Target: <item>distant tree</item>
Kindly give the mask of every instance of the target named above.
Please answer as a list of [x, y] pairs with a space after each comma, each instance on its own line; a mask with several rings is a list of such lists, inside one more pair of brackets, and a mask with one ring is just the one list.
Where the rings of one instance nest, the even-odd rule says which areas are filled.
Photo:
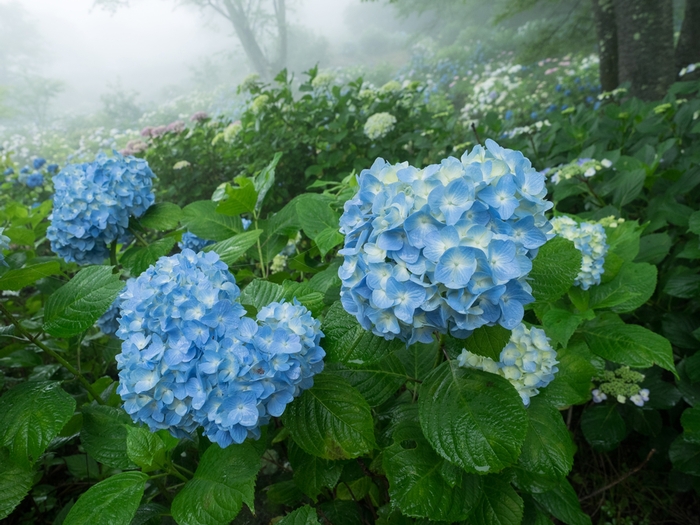
[[[287, 67], [288, 43], [287, 0], [181, 0], [185, 4], [191, 4], [217, 13], [231, 24], [240, 42], [247, 57], [255, 71], [265, 80], [269, 80], [279, 72]], [[130, 0], [94, 0], [96, 5], [113, 11], [120, 7], [129, 6]], [[271, 40], [272, 44], [268, 45]]]
[[[686, 0], [684, 16], [680, 34], [675, 52], [675, 66], [677, 72], [690, 64], [700, 63], [700, 0]], [[694, 79], [700, 79], [700, 68], [693, 73], [688, 77]]]

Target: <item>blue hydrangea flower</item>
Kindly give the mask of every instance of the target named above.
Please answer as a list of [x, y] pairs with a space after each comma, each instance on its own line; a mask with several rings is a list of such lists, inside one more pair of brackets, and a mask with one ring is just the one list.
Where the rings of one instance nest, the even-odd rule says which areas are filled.
[[573, 284], [586, 290], [591, 286], [600, 284], [602, 275], [604, 271], [604, 263], [608, 248], [605, 230], [600, 223], [584, 222], [578, 224], [568, 216], [561, 216], [552, 219], [551, 223], [555, 234], [574, 242], [575, 247], [582, 253], [582, 267]]
[[38, 157], [33, 160], [32, 164], [34, 169], [37, 170], [41, 169], [46, 163], [46, 159], [39, 157]]
[[3, 236], [4, 227], [0, 227], [0, 264], [5, 265], [3, 266], [8, 266], [4, 259], [3, 251], [9, 249], [10, 238], [4, 235]]
[[252, 221], [248, 219], [242, 217], [241, 219], [244, 231], [246, 231], [248, 230], [252, 223]]
[[43, 185], [44, 181], [44, 177], [41, 173], [35, 172], [27, 177], [26, 182], [27, 187], [34, 188]]
[[364, 328], [388, 339], [398, 338], [409, 343], [431, 341], [432, 333], [449, 331], [457, 337], [466, 337], [479, 326], [499, 324], [511, 330], [521, 321], [524, 313], [523, 305], [533, 301], [526, 279], [538, 250], [550, 237], [550, 225], [544, 214], [553, 205], [545, 199], [544, 176], [534, 170], [522, 153], [502, 148], [489, 139], [485, 148], [477, 146], [460, 160], [451, 157], [420, 170], [404, 163], [391, 166], [381, 158], [359, 176], [357, 194], [345, 204], [340, 230], [345, 236], [345, 246], [339, 253], [345, 257], [338, 274], [342, 281], [341, 298], [344, 307]]
[[167, 429], [176, 436], [185, 437], [201, 425], [209, 438], [223, 447], [233, 443], [241, 443], [248, 437], [259, 437], [261, 427], [272, 417], [281, 415], [288, 403], [303, 390], [313, 384], [312, 376], [322, 370], [324, 353], [318, 344], [321, 337], [320, 323], [299, 303], [273, 303], [261, 309], [256, 321], [244, 316], [245, 310], [237, 300], [240, 294], [234, 278], [215, 252], [198, 253], [186, 248], [180, 254], [160, 259], [136, 279], [130, 279], [121, 295], [118, 336], [123, 340], [121, 353], [117, 357], [120, 381], [118, 392], [124, 401], [124, 408], [136, 422], [145, 422], [152, 430]]
[[464, 349], [458, 359], [458, 365], [497, 374], [507, 379], [517, 390], [526, 406], [530, 404], [530, 398], [538, 394], [540, 388], [544, 388], [554, 379], [554, 375], [558, 370], [557, 366], [556, 353], [549, 343], [544, 331], [535, 327], [528, 329], [522, 323], [513, 328], [509, 342], [501, 351], [498, 363], [490, 358], [477, 355]]
[[47, 172], [52, 175], [58, 172], [59, 167], [58, 164], [54, 164], [56, 163], [52, 164], [49, 164], [46, 169]]
[[214, 241], [202, 239], [188, 231], [182, 235], [181, 241], [177, 243], [181, 250], [189, 249], [195, 252], [198, 252], [202, 250], [207, 246], [214, 244]]
[[109, 246], [112, 242], [127, 243], [133, 238], [127, 230], [130, 216], [140, 217], [154, 202], [152, 187], [154, 176], [146, 161], [132, 157], [124, 157], [115, 152], [114, 157], [109, 158], [101, 153], [93, 163], [67, 165], [53, 180], [55, 191], [53, 198], [53, 211], [50, 217], [51, 223], [47, 230], [47, 236], [55, 253], [67, 261], [82, 264], [101, 264], [109, 255]]
[[11, 167], [9, 167], [4, 170], [3, 175], [7, 176], [8, 175], [14, 174], [14, 169]]
[[25, 166], [20, 170], [20, 174], [27, 174], [31, 171], [30, 170], [29, 166]]
[[119, 299], [116, 299], [106, 312], [97, 320], [96, 325], [103, 333], [108, 335], [116, 333], [119, 327], [118, 317], [119, 315]]

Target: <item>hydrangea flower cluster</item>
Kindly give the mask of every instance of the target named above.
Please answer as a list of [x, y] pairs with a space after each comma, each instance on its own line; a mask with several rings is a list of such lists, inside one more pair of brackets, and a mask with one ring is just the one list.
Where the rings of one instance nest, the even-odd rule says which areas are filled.
[[600, 383], [598, 387], [592, 391], [592, 398], [595, 403], [599, 403], [607, 399], [609, 395], [614, 396], [619, 403], [624, 404], [628, 399], [638, 407], [642, 407], [645, 402], [649, 401], [649, 390], [644, 388], [640, 388], [639, 384], [644, 380], [645, 376], [638, 372], [632, 370], [627, 366], [622, 366], [614, 371], [606, 370], [598, 377], [593, 378], [593, 380]]
[[4, 235], [3, 236], [4, 227], [0, 227], [0, 264], [5, 265], [3, 266], [8, 266], [4, 259], [3, 251], [9, 249], [10, 238]]
[[324, 352], [318, 344], [322, 334], [319, 323], [306, 308], [297, 303], [272, 303], [259, 311], [257, 321], [244, 316], [245, 310], [237, 300], [241, 293], [227, 267], [214, 252], [196, 254], [186, 248], [182, 253], [160, 259], [136, 279], [130, 279], [121, 297], [118, 336], [123, 340], [122, 351], [117, 357], [120, 380], [119, 393], [123, 400], [125, 409], [135, 421], [146, 423], [152, 430], [167, 429], [176, 436], [187, 436], [201, 425], [209, 438], [223, 447], [260, 435], [260, 427], [268, 422], [271, 416], [280, 416], [288, 403], [303, 390], [313, 384], [313, 375], [322, 371]]
[[53, 196], [53, 211], [50, 217], [51, 223], [47, 231], [52, 250], [66, 261], [81, 264], [101, 264], [109, 255], [109, 244], [114, 241], [125, 243], [131, 241], [131, 234], [127, 231], [130, 216], [140, 217], [153, 203], [155, 199], [151, 188], [154, 176], [146, 161], [132, 157], [124, 157], [115, 151], [115, 156], [110, 158], [100, 153], [93, 163], [68, 165], [53, 178], [55, 192]]
[[27, 187], [32, 188], [32, 189], [41, 186], [44, 182], [44, 178], [42, 174], [38, 172], [30, 174], [26, 179], [26, 183]]
[[586, 290], [591, 286], [599, 284], [604, 271], [603, 267], [608, 248], [605, 231], [602, 225], [598, 223], [586, 222], [578, 224], [572, 218], [565, 216], [552, 218], [551, 223], [555, 234], [574, 242], [575, 247], [582, 253], [582, 267], [573, 284]]
[[612, 162], [606, 158], [601, 161], [589, 158], [579, 158], [567, 164], [558, 166], [552, 169], [546, 168], [543, 173], [550, 177], [551, 181], [556, 185], [563, 181], [576, 177], [581, 178], [581, 177], [588, 178], [592, 177], [602, 170], [607, 169], [612, 167]]
[[119, 299], [116, 299], [109, 308], [96, 322], [97, 327], [106, 335], [115, 334], [119, 327], [118, 316], [119, 318]]
[[479, 326], [499, 324], [511, 330], [522, 320], [525, 304], [534, 301], [526, 279], [538, 250], [548, 239], [551, 227], [544, 214], [553, 205], [545, 199], [544, 179], [521, 153], [502, 148], [489, 139], [486, 149], [478, 145], [460, 160], [451, 157], [421, 170], [404, 163], [391, 166], [381, 158], [359, 176], [359, 191], [345, 206], [340, 222], [346, 245], [339, 253], [345, 257], [338, 274], [342, 281], [341, 298], [345, 310], [355, 316], [364, 328], [388, 339], [398, 338], [411, 344], [417, 341], [430, 342], [434, 331], [466, 337]]
[[554, 379], [554, 375], [558, 370], [557, 366], [556, 353], [549, 343], [544, 331], [534, 327], [529, 329], [521, 323], [513, 329], [509, 342], [501, 351], [498, 363], [487, 357], [474, 354], [464, 348], [457, 361], [460, 366], [481, 370], [499, 375], [509, 380], [519, 393], [525, 405], [528, 406], [531, 398], [539, 393], [539, 389], [545, 387]]
[[202, 239], [188, 231], [183, 234], [180, 242], [178, 242], [178, 247], [182, 250], [189, 249], [195, 252], [198, 252], [202, 250], [207, 246], [214, 244], [215, 242], [210, 240]]
[[396, 117], [386, 112], [381, 112], [372, 115], [368, 118], [364, 126], [364, 134], [372, 140], [376, 140], [385, 136], [391, 131], [393, 130], [397, 121]]

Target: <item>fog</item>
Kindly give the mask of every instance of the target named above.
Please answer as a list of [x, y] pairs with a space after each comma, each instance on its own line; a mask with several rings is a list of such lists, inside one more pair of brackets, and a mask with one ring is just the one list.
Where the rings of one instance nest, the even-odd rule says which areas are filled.
[[[211, 9], [203, 9], [172, 0], [132, 0], [128, 6], [110, 10], [94, 6], [94, 0], [0, 0], [0, 7], [23, 11], [32, 31], [22, 32], [23, 46], [33, 48], [32, 57], [17, 66], [45, 78], [60, 81], [63, 89], [52, 103], [52, 110], [60, 114], [87, 112], [98, 108], [104, 93], [121, 91], [132, 94], [141, 103], [157, 100], [166, 94], [181, 93], [199, 86], [209, 86], [225, 81], [239, 80], [253, 71], [229, 22]], [[328, 66], [328, 50], [334, 46], [344, 50], [353, 37], [353, 30], [345, 21], [349, 5], [353, 4], [355, 9], [377, 10], [378, 5], [360, 4], [360, 0], [297, 0], [289, 3], [288, 24], [297, 28], [301, 36], [314, 40], [303, 67], [311, 67], [317, 62]]]

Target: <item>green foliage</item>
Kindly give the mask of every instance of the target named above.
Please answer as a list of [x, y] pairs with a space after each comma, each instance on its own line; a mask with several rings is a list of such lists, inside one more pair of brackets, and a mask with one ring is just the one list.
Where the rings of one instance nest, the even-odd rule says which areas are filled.
[[67, 525], [87, 525], [101, 522], [119, 525], [129, 525], [134, 516], [142, 498], [148, 476], [140, 472], [124, 472], [110, 477], [96, 484], [83, 494], [71, 509], [63, 522]]

